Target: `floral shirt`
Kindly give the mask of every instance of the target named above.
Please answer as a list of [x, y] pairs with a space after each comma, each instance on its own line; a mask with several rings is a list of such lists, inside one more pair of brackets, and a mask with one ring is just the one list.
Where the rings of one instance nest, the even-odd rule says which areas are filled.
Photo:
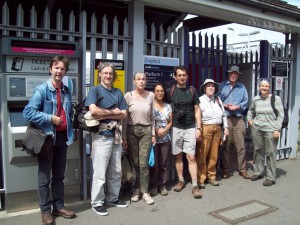
[[[155, 129], [161, 128], [165, 128], [167, 125], [170, 119], [170, 116], [172, 112], [172, 109], [170, 104], [164, 103], [165, 104], [162, 112], [157, 109], [154, 106], [155, 116]], [[159, 143], [163, 143], [167, 142], [171, 140], [171, 136], [169, 130], [168, 132], [165, 136], [161, 138], [156, 136], [156, 142]]]

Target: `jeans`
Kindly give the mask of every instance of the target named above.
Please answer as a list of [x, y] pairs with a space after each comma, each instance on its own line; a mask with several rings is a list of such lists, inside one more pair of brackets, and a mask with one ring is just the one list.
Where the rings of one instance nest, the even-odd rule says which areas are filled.
[[[104, 203], [104, 199], [108, 202], [113, 202], [118, 200], [119, 193], [121, 185], [121, 166], [122, 144], [115, 144], [115, 140], [114, 136], [105, 136], [97, 134], [94, 134], [91, 157], [92, 157], [93, 169], [93, 178], [91, 194], [91, 201], [92, 207], [102, 206]], [[106, 185], [106, 194], [105, 191], [105, 183]]]
[[51, 206], [52, 204], [54, 209], [62, 209], [64, 206], [64, 182], [66, 165], [67, 153], [67, 137], [66, 132], [56, 132], [56, 141], [51, 155], [47, 158], [38, 158], [38, 192], [40, 203], [40, 209], [42, 213], [51, 212]]

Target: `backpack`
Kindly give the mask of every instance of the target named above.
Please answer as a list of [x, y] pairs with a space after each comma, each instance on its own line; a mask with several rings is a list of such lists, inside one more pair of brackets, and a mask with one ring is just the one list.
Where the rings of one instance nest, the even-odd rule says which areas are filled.
[[[85, 105], [85, 99], [86, 101], [85, 97], [84, 100], [78, 104], [74, 106], [75, 114], [74, 112], [73, 127], [74, 129], [78, 129], [90, 132], [97, 133], [99, 130], [99, 125], [94, 126], [90, 127], [86, 125], [85, 119], [84, 116], [89, 110]], [[99, 104], [103, 97], [102, 98], [98, 96], [98, 100], [96, 104], [99, 105]], [[100, 94], [97, 91], [98, 95]]]
[[[282, 125], [281, 129], [286, 128], [288, 127], [289, 119], [288, 115], [288, 111], [286, 107], [283, 106], [284, 111], [284, 115], [282, 123]], [[275, 108], [275, 96], [276, 95], [272, 94], [271, 99], [271, 105], [274, 112], [276, 116], [276, 118], [278, 117], [278, 113], [276, 109]]]
[[[190, 86], [190, 89], [192, 100], [194, 96], [194, 87], [192, 86]], [[174, 93], [175, 87], [175, 86], [176, 85], [172, 85], [172, 88], [170, 94], [171, 99]]]

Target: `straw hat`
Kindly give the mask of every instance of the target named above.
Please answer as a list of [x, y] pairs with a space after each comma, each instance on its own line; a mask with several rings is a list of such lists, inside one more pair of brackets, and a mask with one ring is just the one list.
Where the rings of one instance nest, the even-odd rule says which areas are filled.
[[206, 85], [210, 83], [214, 84], [215, 88], [215, 92], [213, 93], [218, 93], [219, 89], [219, 84], [213, 81], [215, 80], [211, 79], [206, 79], [203, 84], [204, 85], [201, 85], [200, 89], [202, 93], [205, 93], [205, 89]]

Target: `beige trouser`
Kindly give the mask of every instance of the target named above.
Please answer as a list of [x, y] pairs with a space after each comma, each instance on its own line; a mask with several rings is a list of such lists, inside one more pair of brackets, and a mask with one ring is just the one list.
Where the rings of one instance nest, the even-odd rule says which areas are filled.
[[212, 125], [203, 125], [202, 136], [202, 143], [197, 143], [197, 152], [196, 156], [198, 171], [197, 175], [198, 181], [198, 182], [203, 183], [204, 183], [207, 178], [210, 180], [215, 180], [216, 178], [216, 164], [217, 164], [219, 148], [222, 134], [221, 125], [214, 124]]

